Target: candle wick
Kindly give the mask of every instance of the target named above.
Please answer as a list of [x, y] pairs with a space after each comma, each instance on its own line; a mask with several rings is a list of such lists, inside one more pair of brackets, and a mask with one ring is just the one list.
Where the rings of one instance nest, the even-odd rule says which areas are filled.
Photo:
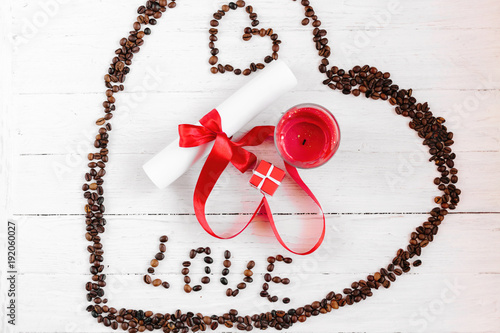
[[306, 141], [306, 140], [305, 138], [302, 144], [303, 145], [305, 145]]

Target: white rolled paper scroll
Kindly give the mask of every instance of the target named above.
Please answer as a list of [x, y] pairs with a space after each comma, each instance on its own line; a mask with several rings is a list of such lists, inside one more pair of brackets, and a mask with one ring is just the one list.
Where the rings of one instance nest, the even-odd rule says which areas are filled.
[[[297, 79], [289, 68], [281, 59], [270, 64], [255, 77], [216, 108], [221, 117], [222, 129], [229, 137], [233, 135], [280, 96], [292, 89], [297, 83]], [[143, 168], [147, 175], [158, 188], [165, 188], [187, 171], [190, 167], [200, 159], [207, 156], [213, 146], [213, 142], [208, 143], [197, 147], [185, 148], [179, 146], [179, 137], [145, 164]]]

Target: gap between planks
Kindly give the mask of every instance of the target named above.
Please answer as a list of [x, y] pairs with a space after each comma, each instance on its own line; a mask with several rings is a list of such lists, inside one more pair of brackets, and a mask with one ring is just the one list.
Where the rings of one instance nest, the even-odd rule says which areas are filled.
[[[356, 215], [426, 215], [430, 212], [345, 212], [341, 213], [329, 212], [325, 212], [324, 215], [331, 216]], [[125, 213], [123, 214], [115, 213], [113, 214], [104, 214], [107, 216], [195, 216], [195, 213]], [[43, 217], [58, 216], [85, 216], [85, 214], [13, 214], [13, 216], [20, 217], [34, 217], [39, 216]], [[492, 215], [496, 214], [500, 214], [500, 211], [490, 211], [488, 212], [448, 212], [448, 215], [477, 215], [488, 214]], [[207, 216], [250, 216], [254, 213], [206, 213]], [[276, 213], [273, 215], [286, 216], [318, 215], [314, 213]]]

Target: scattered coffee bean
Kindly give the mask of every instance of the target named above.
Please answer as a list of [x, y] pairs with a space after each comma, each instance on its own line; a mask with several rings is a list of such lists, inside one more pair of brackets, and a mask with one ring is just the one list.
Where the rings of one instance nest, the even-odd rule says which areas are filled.
[[159, 245], [159, 248], [160, 252], [166, 252], [166, 248], [165, 243], [164, 245], [163, 243]]

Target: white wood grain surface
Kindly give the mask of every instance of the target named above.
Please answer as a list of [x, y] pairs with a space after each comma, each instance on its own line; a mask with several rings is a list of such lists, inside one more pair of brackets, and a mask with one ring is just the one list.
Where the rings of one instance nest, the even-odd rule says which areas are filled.
[[[369, 0], [311, 0], [334, 50], [330, 62], [344, 68], [366, 63], [392, 73], [393, 81], [402, 87], [413, 87], [416, 99], [429, 102], [433, 113], [446, 117], [448, 127], [454, 134], [462, 195], [459, 208], [445, 219], [437, 238], [422, 254], [423, 265], [397, 280], [389, 290], [377, 290], [371, 300], [311, 319], [288, 330], [294, 332], [500, 332], [500, 65], [500, 2], [492, 0], [393, 1]], [[130, 31], [140, 0], [115, 0], [5, 0], [0, 3], [1, 55], [1, 189], [2, 247], [6, 238], [6, 220], [17, 221], [17, 326], [6, 325], [6, 251], [1, 250], [1, 332], [110, 332], [87, 313], [84, 284], [89, 279], [81, 189], [87, 153], [93, 150], [94, 122], [100, 115], [104, 89], [102, 80], [119, 39]], [[284, 253], [266, 223], [259, 220], [238, 238], [223, 242], [206, 235], [192, 214], [191, 197], [201, 163], [166, 190], [157, 190], [142, 171], [140, 166], [176, 136], [176, 125], [197, 120], [250, 78], [209, 74], [208, 28], [211, 17], [223, 1], [179, 0], [176, 9], [166, 12], [134, 61], [124, 92], [118, 95], [105, 185], [108, 226], [103, 238], [108, 285], [105, 293], [114, 307], [145, 308], [160, 312], [174, 312], [177, 308], [217, 314], [234, 307], [243, 313], [260, 313], [273, 307], [258, 296], [268, 254]], [[403, 117], [397, 117], [388, 103], [346, 96], [323, 87], [309, 27], [301, 27], [302, 5], [290, 0], [251, 0], [263, 27], [272, 27], [283, 41], [280, 56], [293, 68], [300, 84], [248, 125], [273, 124], [287, 108], [297, 103], [314, 102], [331, 109], [340, 123], [343, 142], [333, 161], [318, 169], [300, 172], [326, 210], [328, 227], [326, 241], [316, 253], [305, 257], [294, 256], [293, 265], [277, 267], [277, 272], [292, 279], [291, 285], [274, 288], [278, 296], [290, 295], [291, 305], [275, 304], [279, 308], [296, 307], [321, 298], [330, 290], [338, 291], [387, 264], [434, 205], [432, 198], [439, 193], [431, 183], [437, 174], [421, 142]], [[227, 170], [207, 207], [216, 230], [223, 230], [241, 213], [251, 213], [259, 196], [234, 169]], [[219, 29], [220, 60], [239, 66], [262, 59], [271, 46], [267, 39], [241, 40], [242, 30], [249, 20], [241, 9], [224, 18]], [[210, 245], [215, 259], [212, 283], [200, 293], [185, 295], [179, 267], [191, 248]], [[229, 284], [236, 284], [246, 261], [256, 260], [255, 282], [235, 299], [228, 299], [218, 281], [223, 250], [230, 249], [235, 257]], [[170, 282], [170, 290], [154, 289], [141, 281], [161, 234], [168, 234], [167, 257], [158, 268], [158, 275]], [[276, 213], [303, 213], [303, 196], [286, 182], [271, 203]], [[300, 226], [313, 221], [283, 214], [277, 223], [293, 243]], [[271, 145], [254, 149], [260, 156], [277, 161]], [[202, 263], [194, 262], [191, 276], [195, 281], [201, 277]]]

